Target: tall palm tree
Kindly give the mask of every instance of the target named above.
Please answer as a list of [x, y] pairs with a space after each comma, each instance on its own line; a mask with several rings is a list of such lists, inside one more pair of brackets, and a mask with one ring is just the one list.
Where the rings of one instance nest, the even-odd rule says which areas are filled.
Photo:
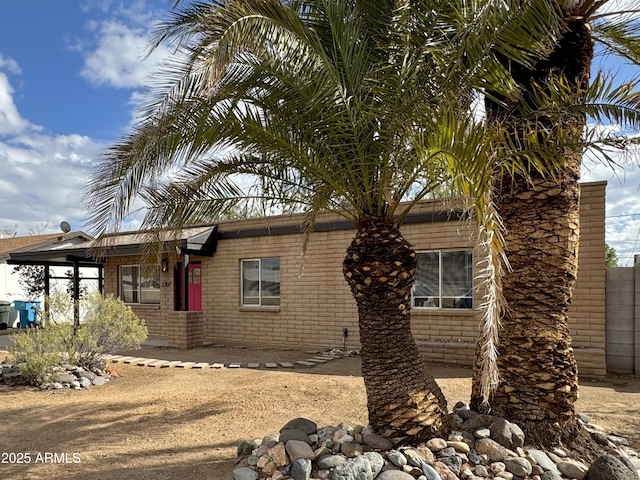
[[[490, 212], [487, 183], [496, 157], [489, 140], [495, 132], [474, 116], [471, 107], [476, 90], [489, 87], [497, 95], [508, 96], [516, 85], [495, 54], [530, 65], [554, 43], [549, 34], [550, 8], [546, 0], [522, 2], [350, 0], [215, 0], [182, 6], [156, 31], [154, 46], [167, 41], [176, 48], [176, 56], [153, 89], [139, 124], [103, 157], [87, 190], [93, 224], [99, 233], [117, 229], [138, 197], [148, 204], [144, 228], [178, 227], [213, 217], [229, 209], [261, 201], [267, 208], [292, 206], [306, 213], [304, 228], [308, 236], [319, 211], [332, 211], [351, 221], [357, 230], [343, 262], [343, 271], [358, 306], [363, 375], [367, 394], [370, 423], [382, 434], [411, 441], [434, 435], [444, 428], [447, 416], [446, 400], [432, 377], [427, 373], [410, 331], [411, 291], [417, 256], [400, 231], [400, 225], [414, 204], [447, 183], [475, 199], [478, 212]], [[485, 214], [486, 224], [496, 224], [495, 217]], [[241, 188], [249, 177], [254, 183], [251, 188]]]
[[[501, 102], [489, 100], [485, 103], [489, 121], [498, 121], [505, 128], [510, 129], [515, 142], [521, 141], [523, 124], [531, 124], [531, 116], [545, 101], [549, 104], [558, 100], [556, 92], [564, 90], [573, 105], [565, 107], [563, 116], [536, 114], [536, 121], [544, 132], [560, 130], [566, 142], [554, 153], [561, 166], [552, 177], [534, 172], [526, 177], [502, 171], [495, 181], [495, 203], [504, 224], [506, 256], [511, 269], [502, 276], [502, 291], [507, 307], [502, 316], [499, 334], [497, 363], [500, 381], [486, 403], [480, 390], [480, 369], [476, 366], [471, 404], [479, 410], [487, 410], [516, 422], [523, 428], [529, 442], [543, 445], [569, 443], [580, 437], [575, 414], [575, 403], [578, 397], [578, 372], [567, 322], [568, 312], [577, 271], [579, 228], [580, 169], [586, 144], [598, 140], [591, 135], [585, 138], [587, 115], [597, 120], [607, 117], [606, 111], [617, 113], [607, 119], [638, 127], [638, 94], [633, 92], [631, 84], [613, 89], [600, 73], [592, 83], [590, 79], [595, 40], [600, 40], [613, 51], [624, 55], [636, 64], [640, 64], [640, 21], [626, 12], [610, 12], [602, 17], [596, 13], [607, 1], [586, 0], [578, 2], [560, 2], [564, 7], [565, 28], [557, 44], [549, 56], [541, 60], [532, 68], [512, 64], [511, 71], [523, 94], [514, 101], [503, 97]], [[602, 144], [622, 145], [615, 138], [608, 138]], [[476, 364], [482, 357], [478, 347]]]

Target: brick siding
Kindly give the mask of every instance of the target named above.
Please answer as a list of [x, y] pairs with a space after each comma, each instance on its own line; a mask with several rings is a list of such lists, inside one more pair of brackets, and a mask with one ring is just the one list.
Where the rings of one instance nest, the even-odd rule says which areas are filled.
[[[218, 228], [222, 236], [213, 257], [191, 257], [192, 261], [202, 261], [202, 313], [174, 312], [173, 264], [161, 277], [163, 287], [161, 306], [133, 306], [134, 311], [145, 318], [151, 337], [165, 338], [173, 345], [182, 348], [197, 346], [203, 340], [219, 343], [241, 343], [268, 346], [286, 346], [343, 347], [343, 330], [348, 329], [346, 348], [359, 349], [358, 321], [355, 303], [342, 274], [342, 260], [355, 230], [341, 230], [316, 232], [311, 235], [306, 254], [302, 256], [303, 234], [291, 234], [225, 238], [225, 233], [230, 235], [246, 229], [294, 225], [302, 221], [299, 215], [221, 222]], [[604, 295], [605, 275], [604, 252], [604, 196], [606, 181], [582, 185], [581, 212], [581, 237], [578, 279], [570, 312], [570, 325], [581, 374], [604, 375], [605, 363], [604, 348], [605, 342]], [[412, 330], [426, 360], [471, 365], [480, 316], [473, 310], [432, 310], [414, 309], [412, 313]], [[279, 307], [241, 307], [240, 288], [240, 261], [244, 259], [280, 257], [281, 302]], [[404, 224], [400, 230], [416, 251], [472, 248], [474, 227], [470, 222], [461, 220]], [[117, 265], [137, 264], [137, 257], [112, 257], [105, 264], [105, 292], [117, 292]], [[425, 212], [446, 210], [440, 202], [425, 201], [419, 204], [414, 211]], [[319, 222], [337, 221], [333, 215], [320, 215]]]

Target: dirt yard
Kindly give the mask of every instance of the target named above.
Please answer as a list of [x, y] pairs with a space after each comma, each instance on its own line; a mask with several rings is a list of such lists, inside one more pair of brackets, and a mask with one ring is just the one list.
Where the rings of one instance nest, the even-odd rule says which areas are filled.
[[[85, 391], [41, 391], [30, 388], [0, 387], [0, 479], [131, 480], [223, 480], [232, 478], [237, 445], [244, 439], [258, 438], [276, 431], [291, 418], [302, 416], [313, 420], [321, 426], [347, 421], [352, 424], [366, 423], [366, 405], [358, 357], [336, 360], [320, 366], [275, 370], [229, 369], [215, 370], [161, 369], [115, 364], [119, 376], [104, 386]], [[602, 426], [626, 436], [635, 448], [640, 448], [640, 379], [623, 376], [612, 376], [600, 381], [583, 380], [579, 408]], [[219, 348], [200, 349], [186, 352], [149, 347], [136, 352], [136, 356], [202, 362], [268, 362], [293, 361], [311, 356], [306, 352]], [[450, 403], [469, 398], [470, 369], [440, 365], [428, 365]]]

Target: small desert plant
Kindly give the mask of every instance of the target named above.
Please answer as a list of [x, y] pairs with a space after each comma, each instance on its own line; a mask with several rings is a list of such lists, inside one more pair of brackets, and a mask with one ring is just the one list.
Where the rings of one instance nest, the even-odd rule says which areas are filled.
[[124, 350], [131, 350], [140, 348], [140, 344], [147, 338], [147, 329], [143, 321], [137, 317], [130, 307], [119, 299], [112, 296], [103, 297], [98, 293], [91, 293], [85, 299], [85, 308], [84, 321], [78, 335], [77, 346], [79, 356], [78, 363], [88, 366], [105, 354], [109, 354]]
[[[147, 331], [143, 321], [139, 319], [127, 305], [112, 296], [104, 298], [98, 293], [88, 295], [81, 303], [84, 313], [84, 321], [78, 330], [70, 323], [57, 323], [53, 321], [46, 322], [43, 328], [30, 329], [13, 335], [14, 344], [11, 348], [15, 364], [20, 368], [21, 374], [33, 384], [40, 384], [46, 382], [54, 367], [62, 365], [77, 365], [92, 369], [104, 367], [103, 355], [122, 350], [138, 349], [147, 336]], [[66, 302], [58, 305], [66, 309]], [[52, 311], [53, 318], [60, 314]], [[57, 304], [54, 302], [49, 304], [50, 308]]]
[[12, 335], [13, 345], [10, 350], [13, 355], [13, 363], [18, 366], [23, 377], [33, 384], [40, 384], [46, 382], [53, 367], [68, 363], [72, 360], [74, 350], [72, 345], [73, 329], [71, 325], [50, 325], [46, 328], [34, 328]]

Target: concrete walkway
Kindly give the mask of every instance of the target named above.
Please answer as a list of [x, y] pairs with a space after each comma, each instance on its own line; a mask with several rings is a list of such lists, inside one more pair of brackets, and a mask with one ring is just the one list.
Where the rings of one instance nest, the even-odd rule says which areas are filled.
[[[165, 360], [117, 355], [105, 355], [105, 360], [109, 363], [117, 363], [128, 364], [158, 368], [179, 368], [200, 369], [215, 368], [213, 369], [232, 368], [271, 369], [284, 368], [311, 367], [331, 361], [343, 357], [330, 355], [320, 355], [293, 362], [269, 362], [261, 363], [257, 362], [239, 363], [228, 362], [222, 363], [204, 363], [180, 361], [176, 360], [171, 361]], [[20, 331], [16, 329], [12, 330], [5, 330], [0, 333], [0, 350], [6, 350], [13, 344], [8, 334]], [[142, 346], [167, 346], [167, 342], [162, 340], [147, 339]]]
[[244, 363], [205, 363], [174, 361], [116, 355], [104, 355], [107, 362], [127, 364], [157, 368], [176, 368], [205, 369], [212, 368], [216, 369], [229, 368], [247, 368], [258, 369], [262, 368], [269, 369], [284, 368], [307, 367], [311, 367], [331, 361], [341, 357], [329, 355], [318, 356], [293, 362], [265, 363], [252, 362]]

